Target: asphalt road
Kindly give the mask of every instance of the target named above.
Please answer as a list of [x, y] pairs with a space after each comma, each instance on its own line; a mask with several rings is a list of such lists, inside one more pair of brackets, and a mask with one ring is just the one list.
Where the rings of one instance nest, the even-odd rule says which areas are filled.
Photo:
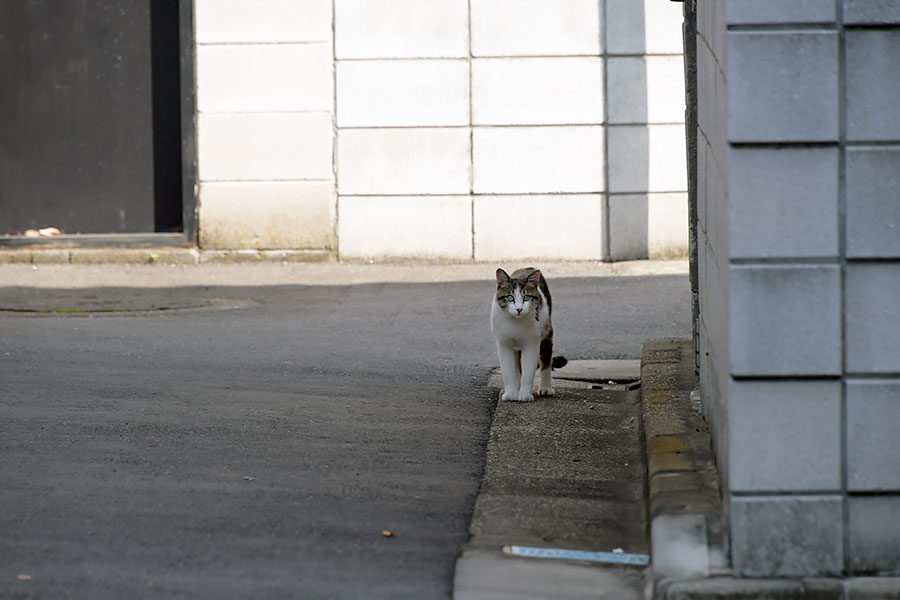
[[[42, 289], [0, 286], [0, 309], [50, 309], [63, 312], [0, 312], [0, 598], [449, 598], [455, 558], [464, 542], [483, 467], [485, 447], [496, 392], [484, 384], [497, 361], [487, 319], [492, 281], [445, 283], [381, 283], [321, 286], [287, 285], [154, 288]], [[690, 335], [687, 276], [552, 279], [556, 349], [571, 358], [637, 358], [644, 339]], [[98, 306], [143, 311], [88, 313]]]

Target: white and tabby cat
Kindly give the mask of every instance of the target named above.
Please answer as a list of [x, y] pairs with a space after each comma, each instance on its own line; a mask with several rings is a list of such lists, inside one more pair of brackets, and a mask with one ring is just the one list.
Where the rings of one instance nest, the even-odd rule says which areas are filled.
[[549, 396], [553, 394], [550, 368], [561, 368], [568, 361], [563, 357], [552, 358], [551, 296], [546, 282], [540, 271], [530, 267], [516, 270], [510, 276], [502, 268], [496, 271], [497, 289], [491, 312], [491, 328], [496, 339], [499, 358], [505, 387], [502, 399], [513, 401], [533, 401], [532, 387], [536, 370], [540, 364], [540, 379], [537, 396]]

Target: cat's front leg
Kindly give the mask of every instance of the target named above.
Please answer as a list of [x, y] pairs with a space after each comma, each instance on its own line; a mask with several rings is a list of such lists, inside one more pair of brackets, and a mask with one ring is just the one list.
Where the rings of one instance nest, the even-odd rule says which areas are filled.
[[532, 388], [535, 374], [538, 364], [538, 344], [526, 345], [523, 349], [521, 355], [521, 379], [519, 385], [517, 399], [519, 401], [533, 401]]
[[498, 343], [497, 345], [502, 375], [504, 382], [504, 392], [502, 396], [502, 400], [517, 400], [519, 389], [519, 382], [520, 378], [517, 352], [504, 344]]

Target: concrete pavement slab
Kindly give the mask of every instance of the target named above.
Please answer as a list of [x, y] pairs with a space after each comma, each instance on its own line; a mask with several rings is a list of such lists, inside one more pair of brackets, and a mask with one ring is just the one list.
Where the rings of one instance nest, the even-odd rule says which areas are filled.
[[470, 528], [472, 536], [457, 563], [453, 598], [471, 600], [511, 598], [611, 598], [634, 599], [643, 597], [643, 569], [572, 561], [513, 557], [502, 554], [503, 546], [516, 545], [543, 548], [648, 554], [644, 481], [645, 463], [639, 428], [639, 392], [633, 391], [560, 387], [552, 398], [543, 398], [531, 403], [498, 402], [488, 441], [486, 465]]
[[641, 598], [642, 579], [639, 570], [599, 568], [582, 564], [561, 563], [531, 559], [520, 559], [499, 555], [494, 552], [471, 550], [465, 552], [457, 563], [454, 587], [454, 600], [545, 600], [551, 598], [565, 600], [594, 600], [598, 598], [613, 600], [637, 600]]

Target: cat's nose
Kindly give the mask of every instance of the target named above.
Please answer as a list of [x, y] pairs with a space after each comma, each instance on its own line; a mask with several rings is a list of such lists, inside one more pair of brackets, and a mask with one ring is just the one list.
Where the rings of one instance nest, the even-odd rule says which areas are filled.
[[521, 313], [523, 309], [522, 308], [518, 308], [516, 309], [518, 314], [522, 314]]

